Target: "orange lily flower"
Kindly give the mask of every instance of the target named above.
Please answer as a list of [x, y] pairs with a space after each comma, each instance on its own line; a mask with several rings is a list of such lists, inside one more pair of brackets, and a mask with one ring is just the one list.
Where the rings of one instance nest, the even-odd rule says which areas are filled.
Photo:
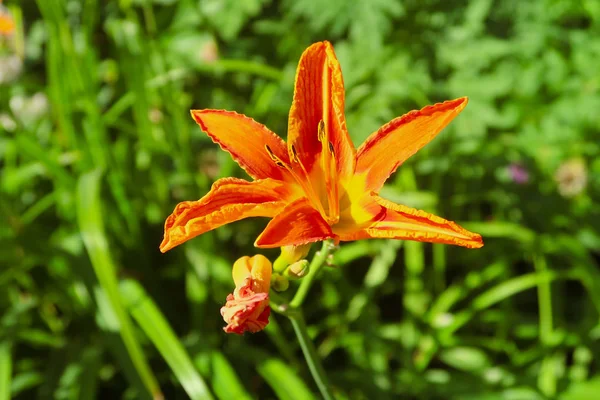
[[245, 256], [237, 260], [233, 265], [232, 274], [236, 287], [233, 293], [228, 295], [226, 304], [221, 309], [221, 314], [228, 325], [223, 329], [227, 333], [242, 334], [247, 331], [254, 333], [263, 330], [269, 322], [270, 309], [269, 304], [269, 295], [272, 266], [271, 262], [262, 255], [256, 255], [252, 257]]
[[472, 248], [483, 247], [481, 235], [466, 230], [455, 223], [429, 213], [385, 200], [377, 194], [389, 176], [406, 160], [433, 139], [468, 104], [465, 97], [429, 106], [394, 119], [375, 132], [356, 150], [347, 131], [344, 112], [344, 88], [340, 66], [330, 42], [319, 42], [307, 48], [301, 57], [296, 75], [294, 98], [289, 115], [288, 144], [264, 126], [243, 115], [223, 110], [194, 110], [190, 112], [200, 127], [253, 178], [252, 182], [235, 178], [226, 178], [216, 181], [208, 194], [198, 201], [186, 201], [179, 204], [165, 222], [165, 237], [159, 249], [164, 252], [196, 236], [223, 225], [249, 217], [267, 217], [272, 218], [255, 242], [256, 247], [269, 248], [302, 244], [329, 239], [344, 241], [372, 238], [387, 238], [451, 244]]

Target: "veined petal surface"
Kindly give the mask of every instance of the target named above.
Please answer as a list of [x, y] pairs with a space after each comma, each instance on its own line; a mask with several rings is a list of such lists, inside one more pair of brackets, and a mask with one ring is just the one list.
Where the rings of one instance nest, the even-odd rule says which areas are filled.
[[278, 214], [292, 198], [292, 194], [287, 186], [281, 182], [271, 179], [266, 179], [250, 182], [235, 178], [223, 178], [214, 183], [209, 193], [199, 200], [195, 201], [185, 201], [178, 204], [173, 212], [166, 220], [164, 239], [160, 247], [162, 253], [190, 239], [208, 231], [229, 223], [249, 217], [272, 217]]
[[372, 194], [372, 201], [381, 207], [377, 220], [367, 227], [340, 235], [340, 240], [347, 241], [374, 238], [381, 238], [411, 240], [423, 242], [451, 244], [469, 248], [479, 248], [483, 246], [483, 242], [481, 236], [465, 229], [453, 222], [427, 212], [391, 202]]
[[[289, 113], [288, 136], [289, 151], [294, 146], [301, 161], [308, 171], [312, 170], [314, 163], [318, 161], [323, 148], [328, 149], [331, 142], [336, 160], [337, 174], [341, 179], [350, 175], [354, 172], [356, 151], [347, 130], [344, 111], [345, 105], [344, 85], [340, 65], [333, 50], [333, 46], [328, 42], [318, 42], [306, 49], [302, 55], [297, 69], [293, 102]], [[319, 140], [318, 129], [320, 121], [324, 122], [325, 133], [324, 144]]]
[[277, 180], [284, 180], [289, 174], [286, 170], [277, 166], [266, 149], [267, 145], [272, 153], [284, 162], [289, 163], [288, 153], [284, 141], [278, 136], [263, 125], [244, 115], [224, 110], [192, 110], [191, 115], [206, 134], [224, 150], [230, 153], [234, 160], [254, 179], [262, 179], [269, 178]]
[[466, 106], [468, 99], [464, 97], [425, 107], [420, 110], [412, 111], [391, 121], [369, 136], [358, 150], [357, 155], [356, 174], [365, 174], [367, 183], [366, 190], [378, 192], [390, 175], [405, 161], [437, 136]]
[[255, 242], [255, 246], [265, 248], [269, 248], [280, 247], [290, 245], [301, 245], [335, 237], [329, 225], [323, 218], [319, 212], [315, 210], [306, 198], [300, 198], [291, 203], [271, 220], [265, 229], [259, 236]]

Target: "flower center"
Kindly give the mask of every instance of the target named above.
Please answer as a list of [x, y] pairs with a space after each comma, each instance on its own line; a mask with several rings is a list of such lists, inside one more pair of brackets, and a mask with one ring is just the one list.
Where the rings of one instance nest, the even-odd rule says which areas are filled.
[[[324, 121], [320, 120], [318, 127], [318, 138], [322, 145], [320, 157], [320, 168], [313, 171], [313, 178], [309, 173], [301, 161], [294, 145], [291, 146], [291, 165], [286, 163], [276, 156], [267, 144], [265, 148], [270, 157], [277, 166], [287, 170], [302, 189], [312, 205], [323, 217], [330, 225], [336, 224], [339, 220], [339, 197], [337, 173], [337, 166], [333, 144], [328, 140], [328, 136]], [[320, 185], [324, 178], [324, 188]], [[326, 195], [321, 195], [324, 191]]]

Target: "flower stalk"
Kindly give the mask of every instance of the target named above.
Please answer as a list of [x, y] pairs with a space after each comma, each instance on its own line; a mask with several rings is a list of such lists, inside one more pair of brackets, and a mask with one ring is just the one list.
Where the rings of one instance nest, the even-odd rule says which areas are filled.
[[333, 400], [334, 398], [330, 390], [327, 377], [318, 355], [309, 335], [301, 307], [312, 285], [315, 278], [321, 269], [326, 263], [328, 258], [336, 247], [332, 241], [324, 241], [321, 249], [315, 255], [310, 265], [308, 274], [302, 279], [299, 287], [292, 300], [287, 304], [282, 296], [275, 293], [271, 293], [271, 306], [274, 311], [287, 317], [290, 321], [292, 325], [312, 376], [323, 398], [327, 400]]

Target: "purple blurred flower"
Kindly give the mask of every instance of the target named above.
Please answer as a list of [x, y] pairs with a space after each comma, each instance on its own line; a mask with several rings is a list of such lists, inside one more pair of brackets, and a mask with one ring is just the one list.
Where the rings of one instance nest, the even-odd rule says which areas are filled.
[[528, 183], [529, 179], [529, 173], [525, 167], [518, 163], [511, 163], [508, 167], [509, 174], [513, 182], [519, 184], [524, 184]]

